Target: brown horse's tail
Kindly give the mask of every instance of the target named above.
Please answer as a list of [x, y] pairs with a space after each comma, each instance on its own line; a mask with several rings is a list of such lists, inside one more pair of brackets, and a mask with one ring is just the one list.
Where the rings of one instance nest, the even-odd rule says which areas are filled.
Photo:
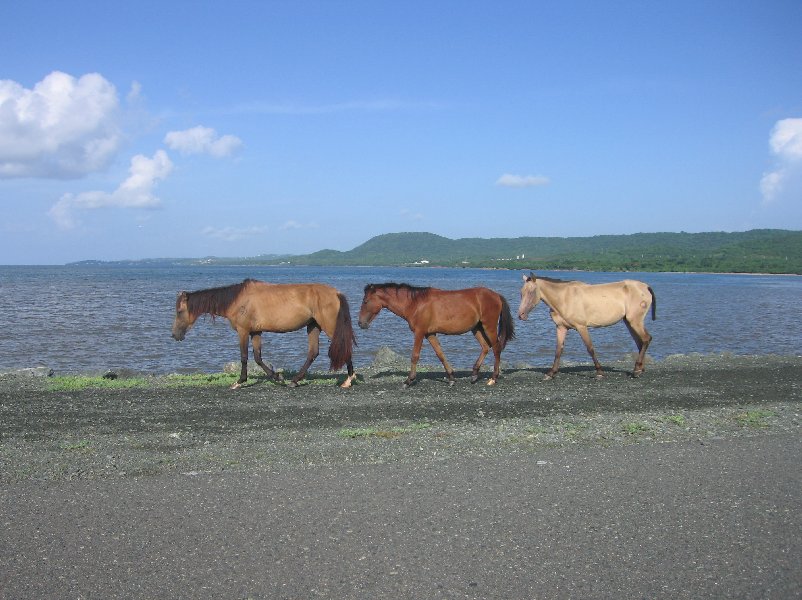
[[652, 320], [656, 320], [656, 296], [653, 290], [650, 286], [647, 286], [652, 298], [652, 304], [651, 308], [652, 316]]
[[510, 307], [504, 296], [500, 296], [502, 303], [502, 309], [499, 317], [498, 332], [498, 337], [502, 351], [504, 349], [509, 341], [515, 338], [514, 325], [514, 321], [512, 317]]
[[338, 370], [351, 361], [353, 348], [356, 344], [356, 338], [353, 329], [351, 320], [349, 304], [346, 298], [341, 292], [337, 294], [340, 304], [334, 331], [333, 337], [330, 341], [329, 352], [331, 370]]

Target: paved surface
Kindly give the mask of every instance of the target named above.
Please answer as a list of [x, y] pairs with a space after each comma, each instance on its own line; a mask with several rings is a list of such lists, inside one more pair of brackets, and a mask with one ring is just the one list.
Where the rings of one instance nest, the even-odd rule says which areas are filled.
[[446, 462], [304, 468], [224, 474], [10, 484], [0, 491], [0, 598], [802, 598], [802, 468], [802, 436], [761, 434], [755, 437], [663, 444], [555, 449], [501, 458], [450, 459]]

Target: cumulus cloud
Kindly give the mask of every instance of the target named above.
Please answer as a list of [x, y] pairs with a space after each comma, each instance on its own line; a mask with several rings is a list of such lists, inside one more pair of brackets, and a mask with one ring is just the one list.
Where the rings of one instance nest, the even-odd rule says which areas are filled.
[[50, 210], [48, 214], [60, 228], [67, 229], [75, 227], [77, 223], [74, 214], [76, 210], [89, 210], [108, 207], [131, 208], [153, 208], [161, 205], [161, 200], [152, 193], [158, 181], [165, 179], [172, 172], [173, 164], [164, 150], [158, 150], [151, 159], [143, 155], [137, 155], [132, 158], [128, 178], [120, 184], [116, 190], [110, 193], [101, 191], [93, 191], [76, 194], [65, 194]]
[[802, 118], [788, 118], [778, 121], [775, 125], [770, 135], [769, 146], [775, 162], [775, 168], [763, 176], [760, 186], [764, 204], [770, 204], [778, 200], [782, 194], [792, 188], [802, 187]]
[[13, 80], [0, 80], [0, 178], [31, 177], [54, 178], [73, 178], [82, 176], [105, 168], [118, 151], [122, 138], [119, 126], [119, 100], [116, 88], [99, 74], [93, 73], [76, 78], [63, 72], [53, 71], [29, 90]]
[[238, 241], [260, 235], [268, 231], [268, 228], [264, 226], [255, 226], [244, 228], [225, 227], [219, 228], [210, 226], [203, 229], [201, 233], [205, 236], [215, 239], [219, 239], [224, 241], [231, 242]]
[[540, 175], [535, 176], [531, 175], [522, 176], [522, 175], [504, 174], [496, 181], [496, 185], [504, 187], [521, 188], [547, 185], [551, 182], [547, 177]]
[[184, 154], [207, 154], [219, 158], [229, 156], [241, 147], [242, 142], [238, 137], [231, 135], [218, 136], [217, 132], [212, 128], [200, 126], [182, 131], [171, 131], [165, 136], [164, 143], [170, 148]]

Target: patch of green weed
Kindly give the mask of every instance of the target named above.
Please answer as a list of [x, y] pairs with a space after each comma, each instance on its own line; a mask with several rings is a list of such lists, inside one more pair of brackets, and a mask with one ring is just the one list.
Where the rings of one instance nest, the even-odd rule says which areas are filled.
[[757, 410], [746, 411], [736, 414], [734, 418], [740, 427], [761, 428], [765, 428], [769, 426], [766, 420], [769, 418], [774, 416], [774, 412], [766, 410]]

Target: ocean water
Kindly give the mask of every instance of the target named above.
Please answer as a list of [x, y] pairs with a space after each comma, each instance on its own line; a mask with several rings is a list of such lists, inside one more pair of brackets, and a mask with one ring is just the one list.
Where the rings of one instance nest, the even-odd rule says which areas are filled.
[[[358, 340], [354, 361], [356, 368], [370, 364], [378, 349], [385, 346], [408, 358], [413, 337], [405, 321], [383, 310], [368, 331], [356, 328], [356, 318], [366, 283], [402, 282], [452, 289], [483, 285], [504, 294], [516, 314], [523, 272], [474, 269], [340, 267], [159, 267], [105, 266], [0, 266], [0, 370], [44, 366], [60, 374], [101, 372], [108, 369], [157, 374], [170, 373], [219, 372], [227, 362], [239, 361], [238, 338], [224, 318], [201, 317], [182, 343], [171, 339], [176, 293], [232, 284], [249, 277], [272, 282], [320, 282], [334, 286], [347, 295]], [[596, 283], [632, 278], [650, 283], [657, 296], [657, 320], [645, 322], [654, 339], [648, 353], [655, 360], [676, 354], [709, 353], [802, 355], [802, 277], [713, 274], [636, 273], [539, 273], [545, 275]], [[516, 319], [516, 336], [502, 356], [507, 365], [551, 366], [556, 335], [546, 307], [540, 304], [525, 322]], [[305, 359], [307, 334], [303, 331], [263, 335], [263, 356], [277, 368], [297, 370]], [[607, 328], [590, 330], [601, 364], [629, 356], [636, 347], [622, 323]], [[457, 371], [469, 370], [480, 348], [471, 334], [439, 337], [448, 358]], [[577, 332], [569, 332], [563, 364], [591, 364]], [[311, 370], [326, 371], [328, 339], [321, 335], [321, 353]], [[426, 342], [420, 362], [435, 365], [440, 363]], [[484, 368], [493, 366], [489, 357]]]

